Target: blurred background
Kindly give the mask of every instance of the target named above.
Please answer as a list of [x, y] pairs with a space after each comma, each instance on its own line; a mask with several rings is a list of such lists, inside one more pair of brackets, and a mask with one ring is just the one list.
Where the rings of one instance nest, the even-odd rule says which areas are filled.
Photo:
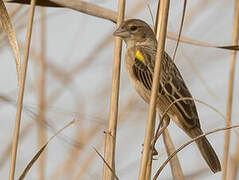
[[[114, 41], [112, 33], [115, 29], [115, 24], [110, 21], [85, 14], [66, 8], [49, 8], [37, 7], [35, 13], [28, 68], [21, 125], [21, 134], [17, 159], [16, 177], [18, 177], [39, 149], [39, 136], [44, 135], [48, 139], [71, 120], [78, 119], [77, 123], [66, 129], [51, 142], [46, 149], [44, 173], [46, 179], [81, 179], [85, 180], [102, 179], [103, 160], [95, 153], [94, 148], [103, 154], [105, 132], [108, 126], [109, 106], [111, 90], [112, 71], [114, 48]], [[180, 42], [175, 61], [193, 97], [209, 104], [225, 115], [226, 111], [231, 52], [227, 50], [197, 46]], [[137, 94], [129, 81], [122, 63], [120, 86], [119, 115], [116, 152], [116, 172], [119, 178], [124, 180], [137, 179], [140, 165], [142, 146], [149, 107]], [[182, 37], [204, 42], [218, 46], [231, 45], [235, 2], [231, 0], [198, 0], [196, 1], [188, 1], [183, 30]], [[16, 67], [13, 54], [7, 39], [6, 33], [1, 29], [0, 39], [0, 113], [1, 117], [0, 136], [0, 176], [2, 180], [8, 178], [10, 163], [11, 145], [14, 128], [18, 92]], [[184, 174], [189, 179], [202, 180], [200, 179], [216, 180], [221, 178], [221, 173], [212, 174], [206, 165], [194, 143], [181, 151], [178, 155]], [[29, 5], [11, 4], [6, 3], [7, 8], [19, 42], [21, 55], [23, 60]], [[131, 0], [126, 3], [126, 18], [140, 18], [153, 26], [152, 18], [147, 4], [150, 5], [154, 20], [157, 12], [157, 1]], [[219, 114], [202, 104], [196, 103], [202, 128], [205, 132], [225, 126], [225, 121]], [[182, 15], [183, 1], [171, 0], [168, 24], [168, 33], [178, 35]], [[191, 139], [171, 121], [168, 129], [176, 148]], [[236, 71], [233, 101], [232, 124], [238, 124], [239, 104], [238, 71]], [[207, 136], [222, 161], [224, 139], [224, 131]], [[156, 146], [158, 153], [157, 160], [153, 161], [153, 175], [167, 157], [161, 136]], [[105, 0], [88, 0], [88, 2], [113, 10], [117, 12], [117, 1]], [[231, 130], [230, 157], [234, 155], [237, 149], [237, 130]], [[39, 178], [39, 160], [31, 169], [25, 179], [34, 180]], [[166, 50], [172, 57], [176, 44], [176, 40], [166, 39]], [[161, 179], [172, 179], [169, 163], [160, 175]], [[41, 99], [40, 93], [44, 91], [44, 113], [40, 107]], [[123, 57], [125, 50], [125, 44], [123, 44]], [[44, 130], [38, 130], [42, 126]]]

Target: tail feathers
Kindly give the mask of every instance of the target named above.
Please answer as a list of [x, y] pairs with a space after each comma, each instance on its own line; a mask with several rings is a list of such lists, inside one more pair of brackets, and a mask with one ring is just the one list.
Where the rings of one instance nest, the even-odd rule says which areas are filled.
[[[202, 155], [212, 172], [215, 173], [221, 171], [221, 165], [216, 153], [209, 142], [206, 137], [202, 137], [196, 141], [196, 143]], [[194, 138], [204, 133], [202, 131], [200, 128], [195, 128], [190, 131], [188, 131], [188, 135], [192, 138]]]
[[[212, 171], [212, 172], [217, 173], [215, 172], [221, 171], [221, 167], [220, 162], [214, 150], [209, 142], [206, 137], [202, 137], [196, 141], [196, 143], [202, 155], [209, 167]], [[188, 133], [191, 138], [194, 138], [204, 133], [202, 131], [200, 128], [195, 128], [188, 132], [191, 132], [189, 133]]]
[[198, 147], [203, 157], [212, 171], [212, 172], [217, 173], [215, 172], [221, 171], [221, 167], [220, 162], [214, 150], [207, 139], [205, 138], [207, 137], [204, 137], [200, 138], [200, 139], [196, 141]]

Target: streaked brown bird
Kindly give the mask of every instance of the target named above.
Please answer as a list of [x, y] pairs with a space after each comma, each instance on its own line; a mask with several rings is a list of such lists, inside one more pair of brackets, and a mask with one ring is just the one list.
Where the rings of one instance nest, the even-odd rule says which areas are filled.
[[[125, 69], [138, 94], [149, 104], [150, 99], [155, 62], [155, 59], [157, 47], [157, 42], [155, 34], [148, 24], [141, 20], [137, 19], [129, 19], [122, 23], [118, 29], [114, 32], [114, 36], [117, 36], [123, 39], [127, 46], [124, 63], [125, 65]], [[164, 51], [164, 57], [162, 61], [159, 88], [158, 90], [157, 109], [161, 115], [162, 115], [169, 105], [176, 100], [180, 98], [187, 97], [191, 98], [192, 97], [178, 69], [168, 54]], [[199, 119], [194, 101], [190, 100], [183, 100], [175, 103], [170, 109], [167, 114], [186, 134], [192, 138], [194, 138], [204, 133], [201, 130]], [[201, 137], [196, 143], [203, 157], [212, 171], [215, 173], [221, 170], [220, 162], [215, 152], [206, 137]]]

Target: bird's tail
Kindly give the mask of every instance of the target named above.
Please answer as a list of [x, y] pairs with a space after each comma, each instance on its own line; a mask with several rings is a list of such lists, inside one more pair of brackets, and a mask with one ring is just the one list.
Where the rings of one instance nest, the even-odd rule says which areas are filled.
[[[216, 153], [209, 142], [205, 136], [196, 141], [196, 143], [202, 155], [209, 167], [212, 171], [212, 172], [217, 173], [215, 172], [221, 171], [221, 165], [219, 160], [216, 154]], [[200, 128], [196, 128], [198, 129], [193, 129], [193, 135], [191, 134], [192, 136], [196, 137], [202, 134], [202, 132]]]

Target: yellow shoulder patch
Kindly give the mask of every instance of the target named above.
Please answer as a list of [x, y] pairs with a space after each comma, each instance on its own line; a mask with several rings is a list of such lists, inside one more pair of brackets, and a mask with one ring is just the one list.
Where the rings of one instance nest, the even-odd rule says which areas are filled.
[[145, 62], [144, 58], [142, 54], [138, 49], [136, 52], [136, 58], [140, 61], [145, 64]]

